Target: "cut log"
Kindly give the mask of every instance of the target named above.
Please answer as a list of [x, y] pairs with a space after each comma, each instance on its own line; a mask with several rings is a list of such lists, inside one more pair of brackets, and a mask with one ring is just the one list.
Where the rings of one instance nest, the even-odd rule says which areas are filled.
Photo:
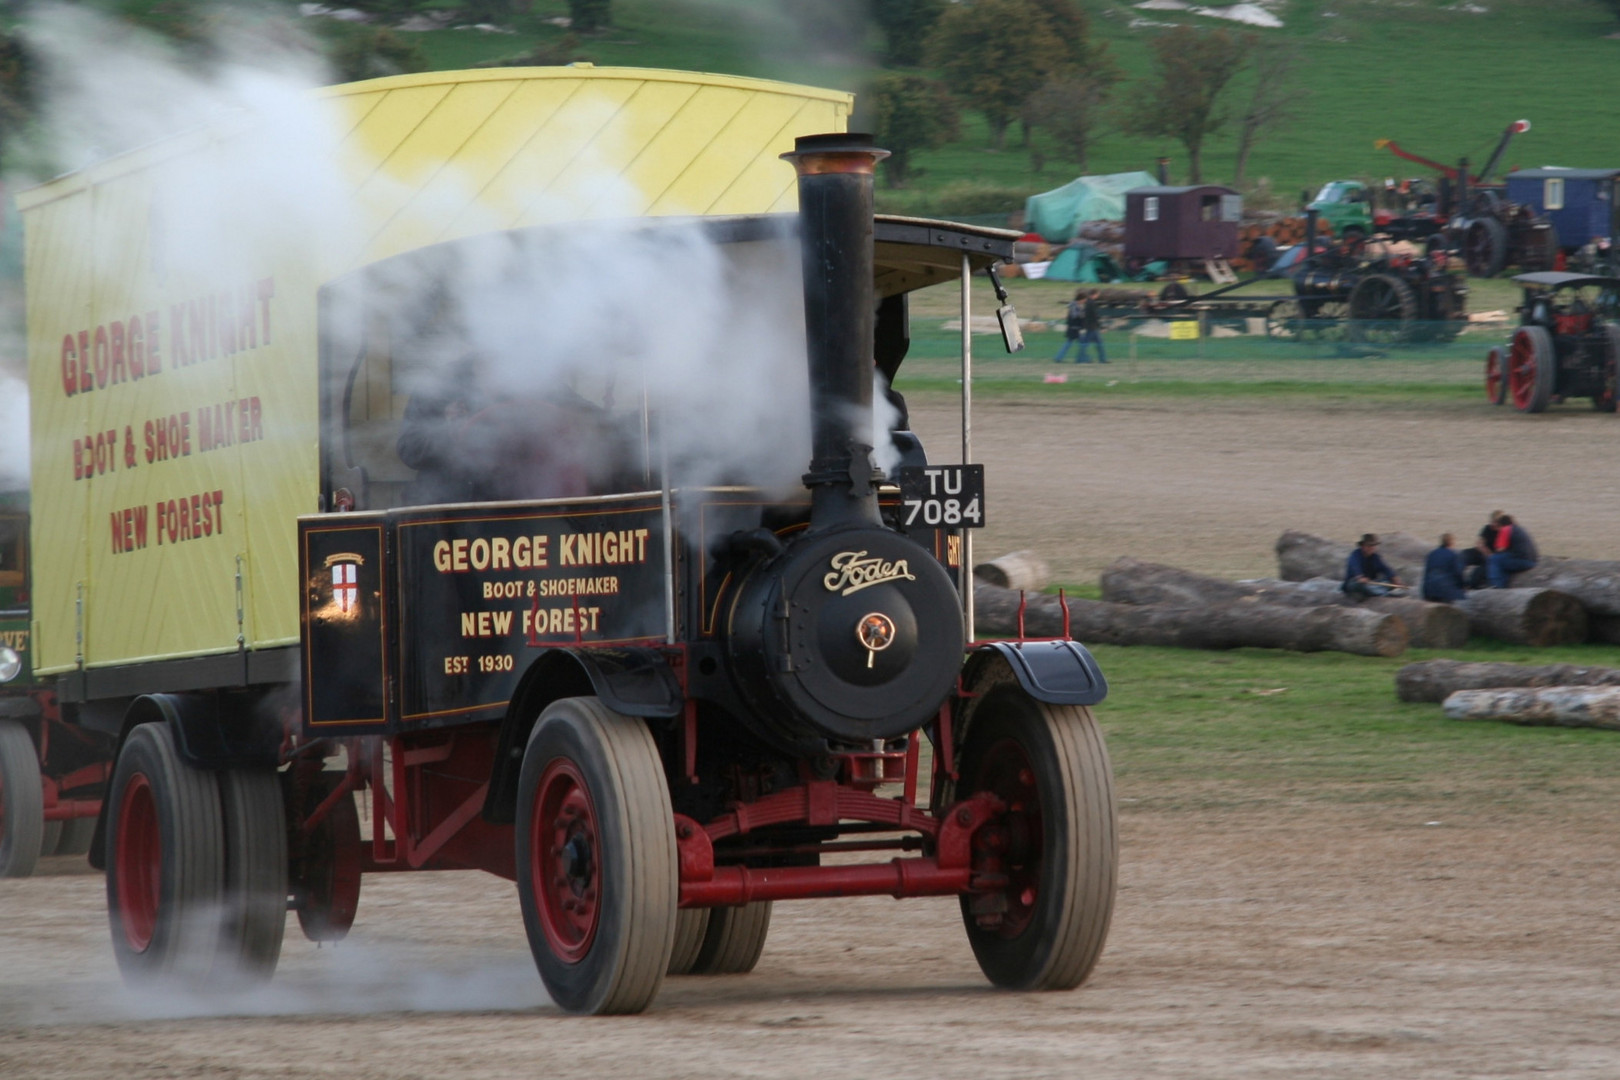
[[1520, 724], [1602, 728], [1620, 731], [1620, 687], [1549, 686], [1551, 687], [1462, 690], [1450, 694], [1442, 705], [1448, 718], [1466, 720], [1500, 720]]
[[1580, 559], [1545, 558], [1536, 567], [1512, 577], [1509, 584], [1514, 588], [1541, 587], [1555, 589], [1574, 596], [1595, 616], [1620, 616], [1620, 561]]
[[1101, 574], [1101, 594], [1105, 601], [1134, 604], [1163, 604], [1192, 607], [1226, 603], [1264, 603], [1291, 607], [1352, 606], [1399, 616], [1407, 623], [1412, 648], [1455, 648], [1466, 644], [1470, 631], [1468, 616], [1448, 605], [1401, 597], [1380, 598], [1357, 601], [1342, 592], [1338, 579], [1316, 578], [1301, 583], [1268, 579], [1240, 582], [1227, 581], [1160, 564], [1121, 557]]
[[1400, 669], [1395, 681], [1397, 695], [1400, 701], [1439, 703], [1458, 690], [1556, 686], [1620, 686], [1620, 669], [1601, 667], [1586, 667], [1568, 664], [1536, 665], [1431, 660], [1407, 664]]
[[974, 566], [974, 578], [996, 586], [1018, 590], [1039, 591], [1049, 583], [1051, 575], [1049, 565], [1033, 551], [1016, 551]]
[[[1288, 530], [1281, 534], [1275, 545], [1279, 566], [1279, 577], [1286, 581], [1303, 581], [1316, 577], [1328, 577], [1342, 580], [1348, 558], [1355, 545], [1300, 531]], [[1380, 534], [1380, 554], [1399, 578], [1417, 584], [1428, 552], [1434, 546], [1403, 532]]]
[[1509, 588], [1472, 591], [1455, 606], [1465, 612], [1474, 634], [1507, 642], [1541, 647], [1579, 643], [1588, 639], [1587, 611], [1576, 597], [1558, 590], [1541, 588]]
[[[1286, 607], [1249, 601], [1193, 607], [1162, 605], [1130, 605], [1070, 598], [1068, 602], [1070, 636], [1087, 644], [1156, 645], [1203, 649], [1262, 647], [1306, 652], [1331, 650], [1363, 655], [1390, 657], [1404, 653], [1409, 641], [1408, 627], [1399, 616], [1344, 606]], [[975, 588], [976, 625], [982, 634], [1016, 635], [1018, 631], [1017, 618], [1021, 595], [1025, 597], [1024, 634], [1034, 637], [1057, 636], [1064, 632], [1063, 610], [1057, 598], [1043, 594], [1025, 594], [980, 583]]]

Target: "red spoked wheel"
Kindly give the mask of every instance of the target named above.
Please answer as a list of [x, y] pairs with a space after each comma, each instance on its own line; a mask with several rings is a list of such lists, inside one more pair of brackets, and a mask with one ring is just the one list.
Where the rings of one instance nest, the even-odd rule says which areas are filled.
[[1506, 378], [1504, 358], [1504, 350], [1500, 347], [1494, 347], [1488, 351], [1485, 366], [1485, 388], [1488, 401], [1493, 405], [1502, 405], [1506, 399]]
[[172, 732], [164, 722], [135, 726], [120, 751], [109, 791], [106, 830], [109, 845], [106, 880], [109, 919], [115, 957], [126, 980], [139, 981], [177, 975], [200, 981], [234, 976], [228, 958], [222, 958], [225, 861], [220, 789], [215, 773], [188, 765], [179, 755]]
[[1552, 339], [1547, 330], [1538, 326], [1522, 326], [1515, 333], [1511, 343], [1507, 367], [1507, 391], [1515, 408], [1522, 412], [1537, 413], [1545, 410], [1553, 397], [1556, 359]]
[[161, 900], [161, 868], [162, 842], [157, 810], [150, 783], [145, 775], [137, 773], [131, 776], [121, 795], [117, 817], [118, 827], [114, 839], [114, 865], [121, 882], [117, 898], [117, 919], [129, 949], [143, 954], [150, 946], [157, 923]]
[[613, 712], [593, 697], [554, 701], [537, 720], [526, 747], [519, 781], [516, 838], [517, 881], [527, 936], [539, 971], [553, 1002], [569, 1012], [591, 1014], [640, 1012], [652, 1001], [670, 964], [676, 938], [679, 881], [673, 810], [658, 747], [644, 721]]
[[585, 782], [577, 767], [565, 759], [553, 759], [541, 777], [531, 825], [533, 850], [531, 876], [541, 928], [553, 953], [568, 963], [578, 963], [589, 951], [595, 937], [601, 910], [600, 844], [595, 813]]
[[1086, 980], [1106, 942], [1116, 887], [1117, 839], [1111, 768], [1102, 737], [1088, 709], [1037, 702], [1024, 691], [1008, 669], [976, 684], [962, 749], [957, 798], [993, 792], [1008, 808], [975, 843], [999, 852], [1005, 884], [992, 891], [962, 896], [961, 905], [966, 932], [981, 969], [996, 986], [1029, 990], [1071, 989]]

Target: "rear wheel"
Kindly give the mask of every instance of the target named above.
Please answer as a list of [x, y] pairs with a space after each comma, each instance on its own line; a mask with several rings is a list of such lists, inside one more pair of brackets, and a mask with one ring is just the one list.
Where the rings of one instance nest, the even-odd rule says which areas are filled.
[[1538, 326], [1522, 326], [1516, 331], [1512, 340], [1508, 359], [1507, 382], [1508, 394], [1515, 408], [1521, 412], [1538, 413], [1545, 410], [1553, 397], [1556, 360], [1552, 338], [1545, 328]]
[[20, 878], [32, 875], [43, 849], [46, 825], [44, 821], [43, 794], [38, 753], [26, 728], [15, 720], [0, 720], [0, 877]]
[[1506, 389], [1505, 352], [1502, 347], [1498, 346], [1488, 350], [1485, 366], [1485, 389], [1488, 401], [1493, 405], [1502, 405], [1506, 399]]
[[165, 723], [141, 724], [129, 734], [118, 758], [108, 796], [106, 890], [115, 958], [126, 980], [144, 981], [175, 975], [196, 979], [206, 977], [213, 969], [220, 937], [219, 909], [223, 894], [224, 854], [219, 787], [215, 773], [192, 767], [179, 757], [171, 731]]
[[519, 785], [516, 839], [517, 880], [526, 931], [539, 972], [553, 1000], [566, 1011], [589, 1014], [632, 1013], [645, 1009], [657, 992], [672, 957], [677, 925], [678, 861], [670, 796], [656, 745], [642, 721], [615, 713], [591, 697], [554, 701], [537, 720], [524, 755]]
[[702, 946], [692, 968], [692, 974], [709, 975], [742, 974], [752, 971], [760, 958], [768, 933], [772, 912], [772, 901], [751, 902], [741, 907], [713, 908]]
[[91, 817], [66, 820], [61, 823], [62, 827], [54, 852], [57, 856], [82, 856], [88, 854], [95, 831], [96, 819]]
[[1469, 224], [1463, 236], [1463, 255], [1469, 274], [1476, 277], [1493, 277], [1500, 273], [1506, 264], [1508, 245], [1508, 234], [1506, 228], [1494, 218], [1487, 217], [1476, 220]]
[[1088, 709], [1036, 702], [1009, 677], [975, 699], [961, 755], [960, 798], [984, 791], [996, 794], [1008, 807], [999, 822], [1006, 853], [1003, 861], [1009, 884], [1000, 892], [961, 897], [961, 907], [969, 941], [983, 972], [994, 984], [1013, 989], [1048, 990], [1075, 988], [1089, 975], [1106, 941], [1116, 887], [1117, 839], [1111, 768], [1102, 736]]
[[1410, 286], [1398, 277], [1387, 274], [1370, 274], [1360, 278], [1348, 298], [1350, 316], [1349, 333], [1351, 340], [1385, 343], [1406, 340], [1412, 332], [1417, 314], [1416, 298]]
[[229, 974], [255, 982], [270, 978], [277, 966], [286, 923], [288, 887], [286, 824], [278, 773], [270, 769], [238, 769], [219, 772], [225, 851], [222, 938], [222, 963], [229, 965]]
[[693, 973], [693, 968], [705, 938], [710, 916], [710, 909], [702, 908], [679, 909], [677, 914], [674, 944], [666, 973], [670, 975], [684, 975]]

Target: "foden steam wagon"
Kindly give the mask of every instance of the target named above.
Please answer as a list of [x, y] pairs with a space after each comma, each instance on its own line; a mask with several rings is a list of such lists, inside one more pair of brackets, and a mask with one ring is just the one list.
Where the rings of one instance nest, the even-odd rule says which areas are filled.
[[[607, 293], [651, 264], [687, 314], [704, 302], [680, 290], [706, 280], [723, 295], [704, 324], [636, 332], [648, 295], [551, 297], [570, 273], [588, 279], [578, 225], [507, 225], [405, 246], [324, 276], [309, 300], [311, 355], [286, 360], [314, 418], [304, 513], [282, 518], [212, 489], [93, 521], [129, 560], [161, 549], [168, 562], [125, 587], [121, 615], [133, 640], [154, 617], [146, 592], [183, 588], [192, 553], [256, 527], [251, 552], [225, 554], [230, 603], [218, 614], [194, 600], [195, 619], [247, 626], [247, 563], [283, 560], [298, 644], [217, 653], [92, 667], [59, 650], [36, 669], [75, 710], [103, 709], [118, 747], [91, 856], [105, 864], [113, 948], [127, 978], [174, 976], [215, 984], [271, 973], [290, 907], [308, 937], [336, 940], [350, 929], [365, 874], [429, 869], [479, 869], [516, 881], [530, 945], [547, 991], [564, 1010], [632, 1013], [648, 1006], [666, 974], [747, 972], [760, 957], [775, 900], [857, 895], [957, 895], [972, 950], [992, 983], [1019, 989], [1073, 988], [1087, 976], [1104, 945], [1115, 887], [1115, 829], [1110, 764], [1090, 710], [1107, 688], [1087, 651], [1070, 640], [970, 641], [961, 530], [983, 521], [984, 495], [972, 468], [930, 465], [887, 384], [907, 351], [906, 294], [984, 270], [1011, 256], [1012, 233], [872, 215], [872, 170], [882, 155], [866, 137], [839, 133], [842, 112], [811, 134], [779, 122], [755, 151], [787, 180], [764, 213], [686, 202], [698, 215], [617, 222]], [[287, 416], [237, 395], [228, 423], [241, 484], [254, 485], [252, 453]], [[47, 632], [41, 593], [71, 616], [103, 580], [35, 559], [36, 623]], [[236, 290], [237, 377], [257, 363], [246, 328], [286, 292]], [[48, 459], [68, 433], [36, 415], [35, 509]], [[727, 448], [727, 416], [764, 409], [751, 442]], [[712, 366], [732, 373], [695, 411], [682, 399]], [[592, 339], [554, 336], [582, 308], [598, 312]], [[91, 648], [88, 616], [57, 638]], [[57, 334], [49, 371], [62, 379], [68, 342]], [[798, 88], [748, 83], [731, 89], [781, 97]], [[769, 465], [800, 454], [787, 483]], [[36, 514], [35, 550], [49, 542]]]

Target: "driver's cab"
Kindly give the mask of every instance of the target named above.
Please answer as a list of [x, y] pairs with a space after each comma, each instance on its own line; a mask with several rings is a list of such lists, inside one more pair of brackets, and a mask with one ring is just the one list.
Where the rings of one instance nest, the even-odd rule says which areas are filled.
[[[669, 219], [519, 230], [433, 245], [364, 267], [322, 288], [320, 304], [322, 510], [385, 510], [426, 504], [573, 498], [655, 490], [664, 485], [796, 487], [808, 457], [809, 408], [799, 256], [792, 215], [764, 215], [739, 218]], [[878, 373], [874, 460], [888, 472], [927, 460], [891, 384], [910, 346], [908, 293], [1010, 258], [1016, 232], [881, 216], [875, 220], [874, 356]]]

